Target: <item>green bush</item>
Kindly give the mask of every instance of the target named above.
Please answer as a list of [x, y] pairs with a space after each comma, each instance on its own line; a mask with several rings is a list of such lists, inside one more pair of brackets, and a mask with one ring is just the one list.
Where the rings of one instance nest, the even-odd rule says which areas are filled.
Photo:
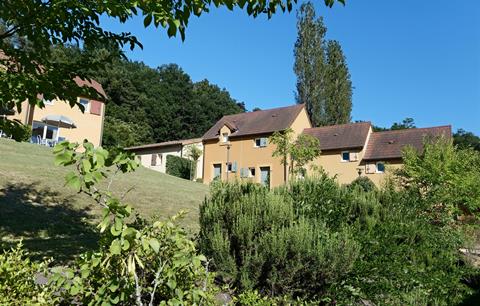
[[192, 161], [188, 159], [172, 155], [167, 155], [166, 162], [166, 173], [173, 176], [179, 177], [185, 179], [190, 179], [192, 163]]
[[293, 203], [289, 198], [253, 183], [241, 183], [227, 184], [219, 182], [213, 186], [210, 198], [205, 201], [201, 207], [200, 226], [200, 241], [201, 249], [205, 254], [213, 259], [212, 264], [224, 279], [243, 289], [257, 289], [266, 294], [311, 298], [321, 295], [329, 285], [339, 280], [349, 272], [358, 255], [359, 246], [352, 238], [347, 229], [333, 233], [324, 224], [297, 214]]
[[48, 273], [48, 262], [44, 261], [39, 263], [30, 261], [27, 252], [22, 249], [22, 245], [20, 243], [16, 248], [3, 252], [0, 256], [0, 305], [51, 305], [58, 302], [58, 298], [55, 293], [56, 291], [53, 287], [46, 285], [41, 285], [36, 283], [36, 278], [41, 277], [45, 278]]
[[455, 225], [433, 223], [425, 209], [425, 200], [412, 190], [400, 190], [393, 185], [371, 191], [339, 185], [325, 174], [320, 173], [317, 177], [308, 177], [272, 191], [250, 184], [233, 184], [217, 183], [212, 186], [211, 196], [202, 205], [200, 211], [200, 248], [205, 254], [213, 259], [212, 263], [218, 274], [242, 291], [258, 290], [260, 294], [277, 297], [283, 296], [316, 299], [318, 303], [357, 304], [362, 298], [378, 305], [424, 305], [426, 301], [436, 305], [448, 305], [457, 304], [470, 295], [472, 290], [461, 281], [470, 275], [471, 269], [464, 263], [457, 250], [464, 245], [463, 236]]
[[349, 184], [348, 183], [348, 187], [352, 189], [356, 188], [360, 188], [364, 191], [374, 191], [376, 188], [375, 184], [373, 183], [371, 179], [366, 176], [359, 176]]
[[396, 173], [397, 179], [404, 188], [417, 194], [424, 202], [426, 211], [432, 219], [438, 222], [451, 222], [454, 216], [462, 214], [479, 216], [480, 212], [480, 152], [470, 149], [461, 149], [454, 147], [451, 140], [442, 138], [428, 141], [424, 144], [424, 152], [420, 156], [412, 147], [404, 151], [404, 167]]

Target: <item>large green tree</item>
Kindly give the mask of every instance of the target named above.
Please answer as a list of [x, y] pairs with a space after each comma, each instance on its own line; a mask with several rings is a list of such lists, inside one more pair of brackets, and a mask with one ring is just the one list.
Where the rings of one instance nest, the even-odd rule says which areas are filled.
[[327, 43], [327, 61], [325, 79], [325, 115], [327, 124], [341, 124], [351, 122], [352, 100], [352, 83], [350, 79], [350, 74], [347, 66], [346, 59], [344, 55], [340, 44], [338, 41], [332, 40]]
[[321, 17], [316, 16], [314, 7], [311, 2], [305, 2], [300, 8], [297, 15], [297, 38], [294, 49], [295, 60], [294, 71], [297, 76], [297, 103], [305, 104], [308, 113], [314, 126], [320, 126], [345, 123], [350, 122], [352, 105], [352, 85], [346, 60], [340, 45], [337, 41], [326, 41], [325, 36], [327, 30]]
[[[269, 17], [278, 10], [292, 10], [293, 0], [248, 1], [214, 0], [168, 0], [164, 1], [134, 0], [49, 0], [2, 0], [0, 4], [0, 68], [0, 109], [13, 109], [20, 110], [22, 101], [28, 100], [32, 104], [43, 107], [43, 101], [36, 95], [41, 93], [45, 99], [59, 98], [69, 102], [72, 107], [76, 105], [82, 108], [75, 100], [79, 95], [100, 96], [90, 87], [78, 87], [73, 78], [90, 79], [96, 77], [81, 67], [102, 67], [113, 59], [108, 57], [96, 57], [82, 56], [78, 60], [67, 62], [57, 62], [52, 55], [52, 46], [73, 43], [92, 49], [107, 45], [115, 47], [120, 50], [125, 46], [132, 48], [143, 47], [136, 37], [127, 32], [119, 33], [108, 31], [103, 27], [100, 16], [104, 16], [124, 23], [138, 15], [142, 15], [145, 27], [152, 26], [165, 28], [169, 36], [180, 34], [183, 40], [188, 22], [193, 15], [199, 16], [204, 12], [208, 12], [211, 6], [226, 7], [231, 11], [236, 7], [246, 10], [247, 14], [256, 17], [264, 13]], [[1, 116], [0, 129], [10, 129], [12, 122]], [[336, 2], [344, 3], [344, 0], [324, 0], [330, 7]]]

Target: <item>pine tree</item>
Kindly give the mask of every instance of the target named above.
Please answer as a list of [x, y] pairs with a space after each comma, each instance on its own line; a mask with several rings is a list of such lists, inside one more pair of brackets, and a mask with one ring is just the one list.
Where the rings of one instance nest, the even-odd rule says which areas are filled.
[[296, 95], [297, 103], [301, 104], [305, 104], [308, 113], [314, 126], [323, 125], [323, 119], [325, 116], [324, 89], [325, 59], [325, 38], [326, 28], [321, 17], [316, 18], [314, 7], [310, 1], [302, 4], [297, 14], [297, 27], [298, 35], [294, 50], [295, 58], [294, 70], [297, 77], [297, 91]]
[[352, 84], [349, 71], [347, 66], [346, 59], [344, 55], [340, 44], [338, 41], [332, 40], [327, 43], [326, 57], [327, 59], [326, 67], [325, 92], [325, 107], [326, 123], [330, 125], [347, 123], [351, 121], [352, 99]]

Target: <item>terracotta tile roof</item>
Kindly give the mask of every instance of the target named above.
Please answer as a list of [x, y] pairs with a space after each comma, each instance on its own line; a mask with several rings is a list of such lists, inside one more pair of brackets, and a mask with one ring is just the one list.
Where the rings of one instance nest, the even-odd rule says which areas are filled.
[[291, 126], [291, 125], [304, 106], [298, 103], [297, 105], [258, 111], [229, 115], [223, 117], [203, 135], [203, 140], [209, 140], [217, 138], [220, 130], [223, 126], [227, 125], [232, 132], [229, 138], [250, 135], [261, 134], [265, 134], [284, 130]]
[[202, 138], [191, 138], [193, 139], [176, 140], [158, 143], [149, 144], [131, 147], [125, 148], [125, 150], [133, 151], [138, 150], [152, 148], [163, 147], [179, 145], [186, 145], [196, 143], [200, 143], [202, 142]]
[[426, 137], [435, 137], [442, 136], [451, 137], [451, 125], [443, 126], [425, 128], [417, 128], [391, 131], [377, 132], [372, 133], [369, 140], [363, 160], [393, 159], [402, 157], [402, 151], [404, 147], [408, 145], [412, 146], [420, 152], [423, 152], [423, 142]]
[[360, 148], [364, 146], [371, 126], [371, 122], [361, 122], [359, 123], [352, 123], [346, 124], [312, 128], [308, 128], [304, 130], [304, 133], [311, 135], [319, 139], [320, 143], [320, 147], [322, 151], [352, 148]]

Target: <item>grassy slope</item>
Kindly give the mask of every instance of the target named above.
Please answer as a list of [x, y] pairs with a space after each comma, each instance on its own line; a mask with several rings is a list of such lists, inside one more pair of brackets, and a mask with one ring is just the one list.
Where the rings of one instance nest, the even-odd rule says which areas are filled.
[[[98, 218], [100, 211], [88, 197], [76, 193], [64, 186], [64, 177], [68, 169], [54, 166], [52, 149], [24, 143], [16, 143], [10, 140], [0, 139], [0, 246], [5, 247], [22, 238], [26, 247], [35, 254], [63, 259], [79, 253], [84, 250], [94, 247], [97, 240], [97, 233], [92, 226]], [[181, 210], [189, 211], [182, 222], [185, 227], [193, 231], [197, 230], [198, 207], [208, 190], [205, 185], [180, 179], [140, 167], [135, 173], [116, 176], [111, 189], [121, 194], [134, 185], [134, 189], [124, 197], [143, 217], [165, 217], [170, 216]]]

